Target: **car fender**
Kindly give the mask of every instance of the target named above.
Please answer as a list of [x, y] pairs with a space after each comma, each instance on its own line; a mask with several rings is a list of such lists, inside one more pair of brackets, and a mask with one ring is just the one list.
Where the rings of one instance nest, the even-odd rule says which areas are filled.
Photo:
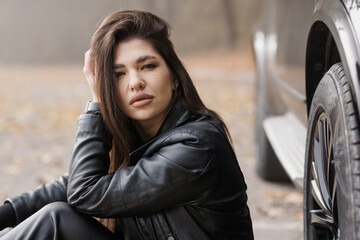
[[[309, 31], [306, 52], [306, 87], [307, 107], [308, 113], [311, 105], [311, 100], [317, 86], [323, 76], [329, 68], [339, 60], [343, 63], [344, 69], [349, 81], [356, 103], [357, 112], [360, 113], [360, 91], [359, 84], [360, 66], [359, 68], [360, 60], [359, 27], [355, 28], [354, 26], [360, 26], [355, 24], [359, 22], [360, 16], [360, 4], [358, 0], [348, 0], [343, 2], [338, 0], [317, 0], [315, 6], [311, 25]], [[331, 54], [330, 40], [335, 42], [338, 54], [340, 59], [336, 60]]]

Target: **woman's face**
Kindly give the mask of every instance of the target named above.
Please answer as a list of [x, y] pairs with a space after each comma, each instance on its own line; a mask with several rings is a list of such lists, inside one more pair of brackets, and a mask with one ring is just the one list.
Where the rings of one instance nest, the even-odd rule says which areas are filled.
[[169, 107], [172, 96], [172, 91], [177, 87], [172, 79], [170, 71], [164, 60], [152, 46], [148, 41], [137, 38], [119, 42], [115, 50], [114, 69], [118, 84], [117, 84], [120, 97], [120, 105], [123, 112], [137, 123], [144, 130], [148, 130], [148, 128], [155, 128], [155, 135], [164, 120], [169, 110]]

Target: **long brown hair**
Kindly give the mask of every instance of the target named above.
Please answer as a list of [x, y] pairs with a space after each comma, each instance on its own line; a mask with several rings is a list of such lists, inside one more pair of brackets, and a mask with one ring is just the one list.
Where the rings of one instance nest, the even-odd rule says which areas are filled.
[[[206, 108], [199, 96], [189, 75], [174, 50], [173, 44], [170, 40], [169, 24], [165, 21], [152, 13], [141, 11], [129, 10], [115, 12], [106, 17], [100, 25], [92, 38], [91, 45], [91, 55], [97, 89], [101, 104], [100, 105], [102, 115], [106, 126], [108, 130], [113, 137], [113, 147], [110, 154], [110, 172], [114, 172], [120, 168], [127, 166], [130, 162], [129, 154], [134, 143], [135, 133], [129, 130], [133, 129], [131, 120], [120, 109], [117, 87], [117, 81], [114, 72], [113, 65], [115, 49], [119, 42], [133, 38], [140, 38], [149, 42], [165, 61], [171, 72], [173, 80], [178, 82], [178, 86], [173, 95], [171, 105], [180, 102], [188, 110], [193, 113], [209, 115], [218, 119], [223, 122], [219, 116], [214, 112]], [[115, 220], [108, 220], [106, 224], [111, 230], [115, 231]], [[229, 137], [230, 136], [224, 123], [223, 125]]]

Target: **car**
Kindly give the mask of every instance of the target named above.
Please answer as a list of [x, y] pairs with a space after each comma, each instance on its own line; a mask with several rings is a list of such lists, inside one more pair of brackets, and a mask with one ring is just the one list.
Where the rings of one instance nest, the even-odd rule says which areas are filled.
[[261, 178], [271, 181], [285, 181], [289, 178], [299, 190], [304, 192], [304, 239], [360, 239], [360, 86], [360, 0], [266, 0], [263, 4], [263, 11], [254, 32], [252, 41], [256, 67], [256, 121], [255, 125], [256, 157], [256, 171]]

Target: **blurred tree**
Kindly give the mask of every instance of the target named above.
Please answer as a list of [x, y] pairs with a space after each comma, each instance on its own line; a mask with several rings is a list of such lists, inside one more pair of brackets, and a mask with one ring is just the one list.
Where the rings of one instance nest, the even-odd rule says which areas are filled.
[[128, 9], [137, 9], [150, 11], [166, 19], [173, 27], [172, 39], [179, 53], [188, 53], [221, 50], [231, 50], [238, 48], [248, 47], [254, 21], [256, 20], [262, 0], [143, 0], [79, 0], [75, 1], [67, 0], [58, 1], [38, 0], [27, 1], [15, 0], [0, 0], [0, 30], [1, 34], [0, 49], [0, 64], [20, 63], [25, 64], [60, 63], [82, 62], [84, 52], [88, 49], [91, 36], [102, 18], [112, 11]]
[[231, 0], [222, 0], [220, 1], [219, 2], [219, 8], [224, 22], [223, 26], [222, 43], [222, 47], [226, 50], [231, 50], [233, 47], [233, 43], [235, 40], [235, 24], [232, 12], [231, 10], [232, 8]]

